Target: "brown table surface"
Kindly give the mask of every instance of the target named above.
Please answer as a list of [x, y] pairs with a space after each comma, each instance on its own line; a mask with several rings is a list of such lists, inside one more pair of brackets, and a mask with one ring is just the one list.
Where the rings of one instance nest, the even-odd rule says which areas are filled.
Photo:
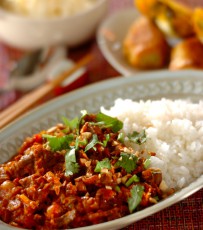
[[[203, 188], [201, 190], [180, 202], [155, 214], [137, 222], [125, 228], [125, 230], [143, 230], [148, 229], [152, 230], [165, 229], [178, 230], [176, 229], [185, 230], [192, 230], [194, 229], [199, 230], [203, 230]], [[92, 40], [85, 44], [79, 47], [72, 49], [68, 51], [68, 56], [72, 59], [76, 61], [86, 53], [91, 53], [96, 57], [88, 66], [87, 76], [84, 85], [115, 77], [115, 78], [120, 75], [105, 59], [99, 49], [95, 37]], [[8, 57], [13, 59], [17, 59], [21, 55], [23, 51], [16, 50], [16, 49], [7, 45], [0, 43], [0, 87], [8, 75], [7, 71], [8, 69], [9, 61]], [[7, 107], [10, 104], [22, 96], [23, 96], [23, 92], [11, 91], [4, 95], [0, 95], [0, 111]], [[110, 3], [108, 15], [114, 13], [115, 11], [125, 7], [132, 6], [132, 0], [109, 0]], [[203, 5], [203, 0], [178, 0], [190, 4], [195, 4], [199, 3]]]

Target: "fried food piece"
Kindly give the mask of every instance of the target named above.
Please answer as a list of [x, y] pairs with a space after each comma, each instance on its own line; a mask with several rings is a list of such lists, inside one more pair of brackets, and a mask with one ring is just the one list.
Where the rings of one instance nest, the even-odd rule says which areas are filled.
[[185, 38], [190, 36], [194, 34], [194, 30], [193, 26], [192, 21], [193, 10], [186, 6], [173, 0], [145, 0], [147, 1], [139, 0], [134, 0], [135, 4], [135, 5], [141, 13], [148, 17], [155, 22], [159, 29], [168, 36]]
[[140, 12], [141, 13], [146, 16], [150, 18], [151, 19], [153, 19], [156, 15], [156, 9], [158, 2], [157, 0], [144, 0], [146, 1], [140, 0], [134, 0], [134, 5]]
[[194, 10], [193, 17], [193, 22], [194, 28], [196, 35], [201, 42], [203, 43], [203, 9], [201, 8], [197, 8]]
[[203, 45], [199, 40], [198, 38], [194, 37], [192, 37], [184, 40], [177, 45], [172, 49], [171, 56], [171, 60], [169, 65], [169, 69], [171, 70], [190, 69], [199, 69], [203, 68], [203, 61], [202, 57], [203, 51]]
[[123, 51], [124, 55], [129, 63], [133, 66], [140, 69], [155, 69], [164, 67], [168, 63], [168, 59], [170, 50], [170, 48], [166, 41], [164, 36], [160, 30], [147, 18], [143, 16], [137, 19], [131, 26], [123, 42]]

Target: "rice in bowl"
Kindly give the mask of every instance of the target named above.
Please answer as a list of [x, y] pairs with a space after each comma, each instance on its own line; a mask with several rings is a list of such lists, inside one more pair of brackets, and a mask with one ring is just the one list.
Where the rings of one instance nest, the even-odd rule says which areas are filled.
[[82, 12], [87, 10], [94, 6], [97, 2], [97, 0], [45, 0], [3, 0], [0, 2], [0, 6], [6, 10], [17, 14], [35, 18], [52, 18], [60, 16], [61, 17], [67, 16], [71, 16]]
[[154, 151], [157, 155], [151, 157], [151, 167], [156, 167], [161, 169], [163, 174], [163, 179], [167, 186], [177, 189], [183, 188], [200, 176], [203, 172], [203, 101], [199, 101], [198, 103], [194, 103], [184, 100], [174, 100], [164, 99], [152, 101], [151, 100], [138, 102], [127, 99], [117, 99], [114, 105], [109, 110], [102, 107], [101, 110], [105, 114], [116, 117], [124, 122], [123, 132], [126, 134], [133, 132], [135, 130], [139, 132], [144, 129], [145, 129], [148, 138], [146, 143], [139, 146], [131, 142], [126, 138], [126, 144], [136, 149], [141, 150]]

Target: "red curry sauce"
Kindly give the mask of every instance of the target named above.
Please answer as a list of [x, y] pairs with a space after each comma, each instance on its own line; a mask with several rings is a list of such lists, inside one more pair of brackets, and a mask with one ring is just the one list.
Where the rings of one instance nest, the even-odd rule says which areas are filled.
[[146, 163], [147, 159], [140, 154], [125, 146], [124, 142], [119, 138], [120, 134], [118, 130], [114, 128], [105, 121], [102, 123], [100, 119], [95, 115], [90, 115], [86, 114], [78, 121], [77, 126], [73, 127], [67, 125], [59, 124], [57, 126], [26, 139], [15, 157], [7, 163], [0, 165], [0, 219], [8, 224], [19, 227], [33, 229], [63, 229], [74, 228], [96, 224], [108, 221], [122, 217], [156, 203], [166, 195], [159, 188], [162, 178], [160, 170], [147, 168]]

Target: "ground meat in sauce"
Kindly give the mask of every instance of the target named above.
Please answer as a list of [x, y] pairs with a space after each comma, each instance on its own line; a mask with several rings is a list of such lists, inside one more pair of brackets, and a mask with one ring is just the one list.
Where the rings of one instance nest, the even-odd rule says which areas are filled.
[[[80, 131], [78, 135], [80, 140], [90, 140], [95, 133], [99, 141], [95, 146], [85, 151], [85, 146], [79, 146], [76, 155], [79, 171], [71, 175], [65, 175], [66, 166], [65, 163], [66, 150], [54, 151], [47, 145], [47, 141], [42, 134], [47, 134], [59, 137], [62, 137], [71, 132], [65, 125], [59, 125], [47, 131], [44, 131], [28, 139], [24, 142], [16, 156], [9, 162], [0, 165], [0, 219], [9, 224], [18, 227], [33, 229], [55, 229], [74, 228], [96, 224], [119, 218], [131, 214], [128, 205], [128, 200], [131, 195], [131, 190], [134, 185], [141, 185], [144, 189], [140, 204], [135, 211], [142, 209], [151, 205], [162, 199], [167, 194], [163, 194], [159, 187], [162, 179], [160, 170], [148, 169], [144, 167], [145, 158], [139, 157], [136, 163], [136, 168], [130, 173], [121, 167], [116, 167], [116, 162], [120, 157], [121, 152], [128, 152], [128, 154], [135, 154], [132, 149], [126, 147], [123, 143], [118, 140], [118, 132], [114, 132], [109, 128], [101, 127], [93, 123], [96, 121], [95, 115], [86, 115], [80, 127]], [[100, 172], [95, 172], [95, 168], [98, 162], [107, 158], [110, 160], [111, 168], [102, 168]], [[126, 186], [126, 182], [134, 175], [140, 177], [139, 181]], [[105, 140], [108, 134], [108, 140], [106, 145], [101, 145]]]

